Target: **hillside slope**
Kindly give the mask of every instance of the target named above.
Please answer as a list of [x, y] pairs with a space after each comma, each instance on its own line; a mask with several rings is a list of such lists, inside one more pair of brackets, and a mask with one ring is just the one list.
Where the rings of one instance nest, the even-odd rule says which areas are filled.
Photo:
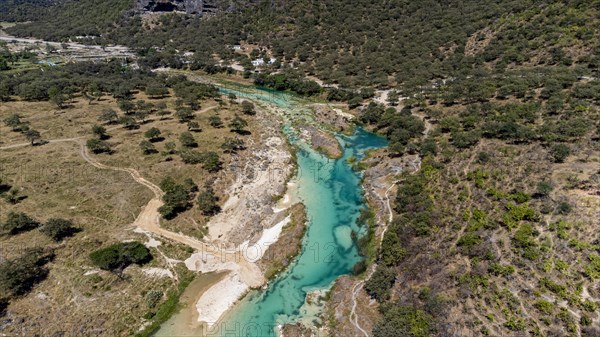
[[[125, 15], [133, 7], [129, 0], [83, 1], [53, 8], [55, 16], [26, 18], [35, 22], [9, 28], [10, 33], [61, 40], [80, 35], [99, 35], [93, 43], [118, 43], [137, 48], [142, 69], [163, 66], [213, 72], [222, 71], [235, 72], [228, 64], [243, 65], [256, 84], [347, 103], [359, 117], [359, 123], [386, 136], [390, 141], [385, 160], [419, 155], [422, 164], [416, 172], [388, 173], [390, 181], [398, 181], [392, 221], [373, 259], [378, 267], [363, 288], [377, 303], [380, 316], [372, 321], [374, 336], [600, 336], [600, 115], [600, 38], [600, 0], [555, 1], [393, 0], [383, 2], [350, 0], [242, 2], [210, 17], [167, 14], [151, 18]], [[260, 56], [277, 60], [256, 74], [249, 62]], [[325, 90], [303, 79], [308, 76], [335, 85]], [[247, 53], [236, 52], [230, 47], [241, 43], [249, 48]], [[194, 53], [189, 60], [183, 57], [186, 50]]]

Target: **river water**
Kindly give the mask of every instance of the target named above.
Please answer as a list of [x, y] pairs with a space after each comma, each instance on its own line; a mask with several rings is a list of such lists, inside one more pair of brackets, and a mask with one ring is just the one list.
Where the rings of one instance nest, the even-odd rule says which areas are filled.
[[[289, 193], [292, 200], [302, 201], [306, 207], [308, 223], [302, 251], [289, 268], [269, 283], [266, 289], [251, 292], [226, 315], [210, 335], [219, 336], [237, 336], [252, 337], [277, 336], [277, 326], [288, 323], [303, 322], [309, 325], [319, 324], [318, 317], [320, 310], [318, 296], [324, 290], [329, 289], [335, 279], [342, 275], [351, 273], [353, 266], [361, 260], [352, 236], [352, 232], [362, 233], [356, 221], [364, 205], [360, 174], [353, 171], [347, 159], [351, 157], [362, 158], [367, 150], [387, 146], [386, 140], [376, 135], [357, 128], [352, 136], [336, 135], [344, 151], [343, 158], [331, 160], [315, 151], [298, 137], [292, 125], [299, 120], [312, 121], [310, 113], [304, 106], [301, 100], [285, 93], [245, 88], [244, 90], [228, 87], [220, 89], [224, 93], [234, 93], [238, 96], [250, 98], [256, 102], [277, 107], [284, 118], [286, 124], [284, 131], [290, 142], [297, 150], [298, 175], [291, 181]], [[312, 293], [314, 298], [307, 302], [307, 295]]]

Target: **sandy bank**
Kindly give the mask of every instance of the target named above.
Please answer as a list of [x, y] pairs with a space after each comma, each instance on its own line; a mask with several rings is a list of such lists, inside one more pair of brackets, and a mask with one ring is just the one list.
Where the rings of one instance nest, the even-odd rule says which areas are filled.
[[211, 327], [218, 322], [225, 312], [231, 308], [234, 304], [248, 292], [250, 288], [245, 283], [240, 280], [238, 273], [231, 273], [222, 280], [214, 285], [203, 293], [195, 305], [198, 312], [198, 321], [206, 323], [208, 327]]

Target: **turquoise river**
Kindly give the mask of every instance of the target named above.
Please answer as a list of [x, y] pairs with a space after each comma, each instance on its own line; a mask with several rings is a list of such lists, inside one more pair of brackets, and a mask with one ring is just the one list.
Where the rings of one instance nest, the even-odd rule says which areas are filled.
[[305, 305], [307, 294], [314, 291], [329, 289], [335, 279], [351, 272], [354, 265], [361, 260], [351, 236], [352, 231], [362, 233], [356, 222], [364, 203], [360, 174], [353, 171], [347, 159], [351, 157], [361, 159], [367, 150], [384, 147], [388, 144], [384, 138], [357, 128], [352, 136], [336, 135], [345, 153], [338, 160], [331, 160], [315, 151], [298, 138], [295, 129], [291, 126], [300, 120], [307, 123], [312, 121], [310, 110], [306, 108], [302, 100], [285, 93], [254, 89], [236, 90], [229, 87], [222, 87], [221, 92], [249, 98], [262, 105], [271, 105], [279, 110], [285, 121], [284, 131], [290, 142], [297, 150], [298, 173], [292, 182], [295, 187], [288, 192], [293, 194], [292, 199], [301, 200], [306, 207], [308, 222], [302, 251], [291, 266], [270, 283], [266, 289], [250, 292], [220, 323], [218, 335], [230, 335], [249, 337], [276, 336], [279, 325], [301, 321], [307, 324], [317, 323], [318, 310], [311, 310], [310, 306]]
[[294, 126], [298, 123], [318, 124], [313, 119], [311, 109], [307, 108], [308, 102], [291, 94], [226, 83], [218, 85], [221, 93], [247, 98], [281, 116], [284, 121], [284, 133], [296, 151], [297, 173], [288, 186], [288, 195], [292, 201], [302, 201], [306, 208], [308, 224], [301, 252], [285, 271], [272, 280], [264, 289], [252, 291], [233, 308], [208, 332], [207, 336], [265, 337], [278, 335], [279, 327], [284, 324], [302, 322], [310, 327], [319, 324], [319, 315], [322, 308], [317, 305], [307, 305], [307, 295], [312, 294], [315, 298], [330, 288], [336, 278], [351, 273], [354, 265], [361, 260], [351, 232], [362, 233], [356, 221], [364, 204], [360, 173], [353, 171], [348, 161], [351, 156], [361, 160], [367, 150], [384, 147], [388, 144], [384, 138], [357, 128], [351, 136], [336, 134], [344, 151], [343, 156], [336, 160], [331, 160], [314, 150], [299, 137]]

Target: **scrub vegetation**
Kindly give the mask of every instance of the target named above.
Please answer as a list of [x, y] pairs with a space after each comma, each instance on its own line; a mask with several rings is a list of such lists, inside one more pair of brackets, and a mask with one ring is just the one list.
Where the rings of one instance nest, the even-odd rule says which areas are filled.
[[[161, 212], [168, 228], [201, 238], [206, 234], [205, 221], [220, 211], [221, 190], [213, 185], [232, 178], [225, 171], [233, 159], [255, 141], [255, 106], [220, 97], [213, 85], [194, 83], [181, 76], [167, 76], [150, 70], [162, 67], [243, 81], [280, 91], [287, 91], [349, 111], [354, 122], [386, 137], [390, 141], [383, 162], [409, 157], [419, 164], [411, 171], [387, 174], [397, 182], [391, 204], [393, 216], [378, 247], [375, 235], [383, 224], [374, 206], [360, 217], [368, 226], [367, 237], [357, 239], [362, 253], [375, 269], [371, 275], [366, 262], [354, 268], [357, 275], [369, 275], [362, 288], [377, 306], [380, 315], [371, 322], [373, 336], [463, 336], [466, 331], [483, 336], [599, 336], [600, 298], [600, 198], [600, 116], [599, 112], [600, 12], [599, 1], [490, 1], [436, 1], [432, 0], [375, 2], [331, 0], [317, 1], [250, 1], [218, 2], [219, 12], [201, 17], [173, 13], [151, 16], [133, 15], [130, 0], [80, 1], [9, 0], [0, 4], [0, 21], [22, 21], [4, 30], [14, 35], [103, 45], [119, 44], [131, 47], [137, 53], [136, 68], [124, 61], [86, 62], [41, 69], [29, 69], [39, 55], [0, 45], [0, 93], [3, 143], [26, 142], [27, 148], [9, 149], [10, 156], [31, 155], [40, 157], [45, 140], [82, 136], [89, 151], [114, 167], [136, 160], [144, 176], [162, 185], [166, 200]], [[2, 242], [17, 245], [33, 237], [50, 245], [50, 249], [12, 255], [0, 264], [1, 307], [24, 300], [33, 287], [44, 286], [58, 261], [115, 270], [139, 263], [157, 264], [158, 249], [150, 247], [151, 261], [137, 244], [132, 253], [115, 237], [103, 232], [100, 239], [88, 239], [85, 232], [102, 225], [75, 212], [69, 214], [65, 195], [76, 196], [77, 181], [57, 190], [55, 204], [47, 201], [57, 179], [34, 191], [30, 180], [5, 180], [0, 183], [2, 210]], [[117, 273], [103, 272], [82, 280], [80, 270], [67, 273], [78, 277], [79, 289], [88, 296], [97, 289], [130, 290]], [[122, 221], [149, 196], [134, 188], [118, 198], [127, 200], [116, 210], [80, 205], [89, 214], [112, 214], [111, 221]], [[110, 197], [84, 187], [82, 194], [99, 205]], [[65, 257], [60, 244], [72, 247], [77, 240], [76, 256]], [[159, 281], [141, 291], [166, 291], [169, 287]], [[41, 199], [53, 218], [35, 212]], [[157, 312], [135, 307], [131, 316]], [[60, 164], [59, 151], [44, 164]], [[54, 145], [62, 151], [78, 151], [63, 143]], [[269, 275], [282, 268], [287, 260], [270, 267]], [[357, 170], [371, 170], [366, 163], [353, 163]], [[124, 175], [113, 174], [114, 183], [124, 182]], [[66, 157], [76, 167], [83, 167], [74, 157]], [[127, 331], [122, 321], [113, 331]], [[348, 332], [341, 328], [330, 331], [334, 335]], [[259, 58], [265, 61], [261, 67], [251, 63]], [[108, 196], [119, 188], [107, 185]], [[190, 225], [188, 218], [201, 220]]]

